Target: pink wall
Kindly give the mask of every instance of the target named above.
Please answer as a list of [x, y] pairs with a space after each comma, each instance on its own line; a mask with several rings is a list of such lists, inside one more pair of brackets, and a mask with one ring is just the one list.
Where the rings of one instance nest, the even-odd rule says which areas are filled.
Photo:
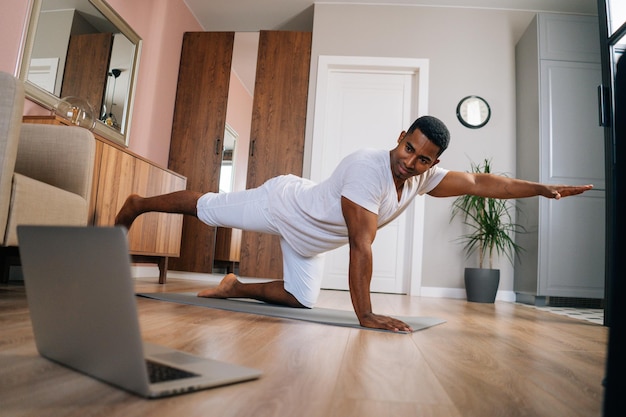
[[4, 4], [3, 10], [0, 14], [0, 36], [3, 40], [0, 44], [0, 70], [6, 72], [17, 75], [17, 66], [18, 60], [21, 56], [22, 38], [28, 16], [30, 8], [30, 1], [21, 1], [19, 2], [14, 2], [10, 5]]
[[[178, 70], [183, 33], [187, 31], [199, 31], [203, 29], [189, 10], [183, 0], [106, 0], [112, 7], [138, 34], [144, 40], [140, 62], [131, 129], [129, 133], [129, 149], [136, 153], [149, 159], [162, 166], [167, 167]], [[30, 7], [30, 1], [11, 2], [11, 7], [5, 7], [0, 15], [0, 36], [3, 40], [0, 44], [0, 70], [17, 75], [18, 62], [21, 58], [22, 41], [28, 20]], [[46, 114], [47, 112], [29, 101], [25, 107], [25, 114]]]

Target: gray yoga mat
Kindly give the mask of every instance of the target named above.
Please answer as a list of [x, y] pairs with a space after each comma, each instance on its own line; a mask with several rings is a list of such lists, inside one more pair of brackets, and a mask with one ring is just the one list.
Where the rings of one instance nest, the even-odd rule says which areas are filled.
[[[301, 309], [269, 304], [253, 300], [235, 299], [218, 299], [197, 297], [196, 293], [139, 293], [136, 295], [147, 298], [177, 303], [247, 313], [282, 318], [299, 320], [331, 325], [381, 331], [386, 330], [372, 329], [361, 327], [353, 311], [336, 310], [323, 308]], [[431, 317], [415, 317], [393, 316], [410, 325], [414, 332], [446, 322], [444, 320]]]

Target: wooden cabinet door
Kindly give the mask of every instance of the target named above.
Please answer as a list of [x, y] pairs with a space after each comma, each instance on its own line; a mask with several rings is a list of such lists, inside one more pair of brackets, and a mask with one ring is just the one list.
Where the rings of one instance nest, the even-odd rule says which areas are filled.
[[[115, 217], [128, 195], [135, 193], [144, 196], [153, 196], [180, 190], [185, 188], [185, 178], [161, 168], [117, 147], [98, 141], [99, 163], [96, 188], [95, 214], [94, 225], [99, 226], [113, 226]], [[166, 256], [179, 256], [182, 216], [177, 214], [155, 213], [147, 213], [136, 219], [128, 234], [129, 248], [132, 255]]]
[[[187, 177], [187, 189], [202, 192], [217, 192], [219, 188], [219, 179], [226, 119], [226, 113], [234, 38], [234, 32], [189, 32], [184, 34], [174, 114], [169, 160], [169, 168]], [[195, 218], [187, 216], [183, 222], [182, 240], [179, 258], [170, 259], [170, 268], [175, 270], [208, 273], [212, 272], [214, 252], [215, 228], [207, 226]]]
[[[250, 151], [247, 180], [247, 188], [257, 187], [270, 178], [282, 174], [302, 175], [306, 113], [310, 64], [312, 34], [308, 32], [262, 31], [260, 35], [252, 118]], [[278, 237], [264, 234], [244, 231], [242, 235], [240, 270], [241, 276], [272, 278], [282, 278], [282, 257]]]

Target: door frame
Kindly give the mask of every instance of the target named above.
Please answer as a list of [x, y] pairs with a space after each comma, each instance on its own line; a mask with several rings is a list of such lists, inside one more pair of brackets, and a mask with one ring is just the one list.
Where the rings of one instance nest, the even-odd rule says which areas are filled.
[[[412, 109], [412, 119], [428, 114], [428, 98], [429, 60], [416, 58], [375, 57], [319, 55], [318, 60], [317, 83], [316, 89], [311, 153], [310, 176], [313, 181], [320, 181], [323, 153], [323, 134], [326, 123], [325, 116], [329, 86], [329, 76], [331, 72], [339, 70], [370, 70], [378, 72], [387, 71], [411, 73], [416, 79], [417, 95], [413, 98]], [[406, 267], [405, 286], [408, 295], [415, 296], [420, 295], [422, 278], [423, 250], [414, 251], [414, 248], [423, 248], [424, 234], [424, 216], [425, 200], [423, 196], [417, 196], [407, 210], [407, 245], [406, 252], [413, 255], [404, 259]]]
[[618, 189], [618, 181], [617, 176], [624, 171], [615, 167], [618, 156], [615, 151], [615, 144], [617, 140], [615, 133], [615, 93], [616, 63], [613, 49], [615, 48], [626, 34], [626, 22], [621, 22], [621, 26], [611, 33], [609, 21], [609, 11], [610, 3], [617, 0], [598, 0], [599, 25], [602, 77], [602, 85], [598, 87], [599, 93], [600, 123], [605, 129], [605, 160], [606, 182], [606, 252], [604, 325], [609, 326], [613, 319], [612, 309], [614, 297], [612, 290], [614, 283], [620, 273], [619, 262], [616, 254], [619, 236], [616, 232], [618, 220], [617, 194], [623, 190]]

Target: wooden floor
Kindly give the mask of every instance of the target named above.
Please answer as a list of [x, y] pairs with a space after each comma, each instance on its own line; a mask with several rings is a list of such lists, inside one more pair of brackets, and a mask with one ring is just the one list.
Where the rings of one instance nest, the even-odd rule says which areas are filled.
[[[581, 417], [601, 416], [602, 388], [608, 331], [606, 327], [510, 303], [478, 304], [462, 300], [427, 298], [382, 294], [373, 294], [374, 311], [387, 314], [433, 316], [445, 319], [446, 323], [408, 335], [387, 333], [271, 318], [142, 299], [137, 299], [143, 335], [146, 340], [224, 361], [261, 369], [265, 374], [258, 380], [157, 400], [145, 400], [54, 364], [38, 356], [34, 343], [24, 290], [22, 286], [0, 286], [0, 415], [7, 417], [28, 416], [120, 416], [181, 417], [204, 416], [334, 416], [343, 417], [420, 416], [465, 417], [512, 416]], [[198, 281], [170, 279], [162, 287], [153, 279], [136, 280], [136, 291], [195, 291], [208, 285]], [[347, 292], [323, 291], [318, 306], [328, 308], [351, 309]]]

